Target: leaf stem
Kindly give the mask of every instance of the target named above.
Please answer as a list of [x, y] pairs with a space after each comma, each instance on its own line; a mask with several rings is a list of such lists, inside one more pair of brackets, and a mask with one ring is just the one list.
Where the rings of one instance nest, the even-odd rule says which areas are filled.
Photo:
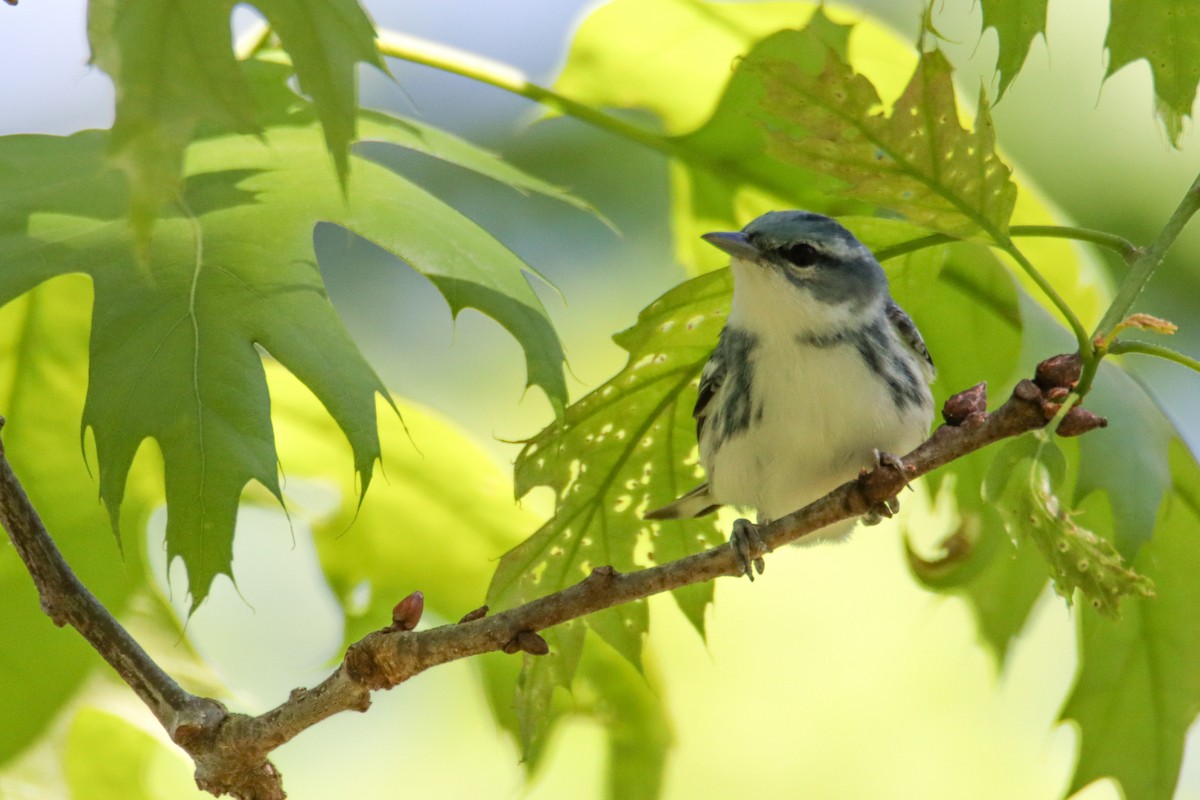
[[1040, 273], [1008, 235], [1001, 234], [996, 240], [998, 246], [1011, 256], [1056, 308], [1067, 322], [1076, 338], [1079, 346], [1079, 353], [1086, 363], [1092, 359], [1094, 350], [1092, 341], [1082, 323], [1070, 307], [1044, 275]]
[[1200, 209], [1200, 176], [1197, 176], [1154, 242], [1141, 253], [1132, 264], [1113, 301], [1095, 331], [1095, 338], [1106, 338], [1127, 315], [1136, 299], [1150, 279], [1168, 250], [1192, 216]]
[[521, 96], [667, 155], [678, 155], [677, 149], [668, 138], [642, 127], [625, 121], [616, 116], [585, 105], [531, 81], [525, 74], [510, 65], [449, 46], [402, 33], [381, 29], [377, 31], [376, 47], [383, 55], [427, 66], [474, 80]]
[[1062, 238], [1086, 242], [1114, 251], [1128, 264], [1132, 262], [1142, 254], [1142, 249], [1121, 236], [1104, 231], [1070, 226], [1039, 225], [1010, 226], [1009, 232], [1012, 237]]
[[1109, 354], [1137, 353], [1154, 356], [1181, 364], [1200, 373], [1200, 360], [1186, 355], [1168, 347], [1152, 343], [1133, 340], [1119, 340], [1111, 345], [1108, 349]]
[[[1107, 232], [1069, 226], [1039, 225], [1014, 225], [1009, 228], [1009, 235], [1016, 238], [1028, 237], [1041, 238], [1062, 238], [1086, 242], [1112, 250], [1128, 263], [1141, 254], [1142, 250], [1124, 238]], [[963, 240], [946, 234], [936, 233], [914, 239], [883, 249], [876, 253], [876, 257], [881, 261], [897, 257], [926, 248]]]

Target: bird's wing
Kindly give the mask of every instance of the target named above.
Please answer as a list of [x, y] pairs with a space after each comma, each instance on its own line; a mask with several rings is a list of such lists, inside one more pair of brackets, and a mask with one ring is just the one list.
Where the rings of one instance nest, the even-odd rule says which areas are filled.
[[906, 312], [893, 300], [889, 298], [885, 311], [890, 324], [905, 345], [922, 358], [933, 368], [934, 362], [916, 325]]
[[727, 373], [722, 345], [724, 338], [710, 356], [701, 373], [696, 403], [693, 412], [697, 428], [697, 440], [700, 440], [705, 421], [708, 415], [710, 405], [723, 382]]

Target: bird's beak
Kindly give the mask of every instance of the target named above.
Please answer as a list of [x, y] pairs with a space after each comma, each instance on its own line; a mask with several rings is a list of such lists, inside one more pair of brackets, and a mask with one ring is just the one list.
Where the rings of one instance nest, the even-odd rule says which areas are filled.
[[753, 245], [745, 234], [741, 232], [713, 232], [702, 235], [702, 239], [734, 257], [749, 260], [755, 260], [760, 254], [759, 250]]

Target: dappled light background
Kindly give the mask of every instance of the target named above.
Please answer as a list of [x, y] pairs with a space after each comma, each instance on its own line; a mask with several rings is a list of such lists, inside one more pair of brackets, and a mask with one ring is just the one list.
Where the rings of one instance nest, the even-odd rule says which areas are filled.
[[[664, 779], [667, 797], [974, 798], [1058, 798], [1066, 791], [1075, 755], [1074, 731], [1054, 723], [1075, 667], [1073, 629], [1064, 603], [1047, 592], [1000, 673], [979, 643], [965, 604], [921, 590], [908, 575], [898, 528], [890, 524], [859, 532], [846, 544], [779, 552], [759, 582], [720, 581], [707, 644], [699, 640], [669, 600], [654, 598], [646, 678], [668, 708], [675, 742]], [[546, 277], [533, 281], [567, 346], [573, 398], [605, 380], [625, 362], [610, 336], [633, 322], [639, 309], [686, 276], [674, 259], [668, 219], [668, 174], [663, 158], [570, 119], [542, 120], [535, 104], [459, 77], [393, 61], [394, 81], [368, 70], [362, 80], [364, 104], [417, 116], [493, 148], [528, 171], [580, 194], [612, 225], [548, 199], [522, 196], [470, 173], [412, 155], [403, 161], [404, 171], [479, 222]], [[1000, 146], [1019, 171], [1076, 222], [1145, 242], [1155, 234], [1200, 167], [1194, 128], [1185, 131], [1182, 152], [1172, 151], [1153, 117], [1149, 70], [1135, 63], [1102, 85], [1106, 8], [1083, 0], [1055, 0], [1050, 4], [1049, 45], [1036, 39], [1027, 65], [994, 111]], [[602, 797], [606, 743], [597, 724], [578, 718], [557, 730], [543, 769], [525, 790], [518, 750], [492, 719], [472, 664], [460, 662], [429, 672], [376, 699], [369, 714], [339, 716], [306, 733], [275, 754], [291, 798]], [[331, 299], [377, 371], [394, 392], [444, 413], [508, 473], [520, 440], [551, 420], [550, 407], [538, 391], [526, 391], [521, 349], [492, 322], [469, 309], [454, 322], [434, 287], [374, 246], [326, 225], [315, 240]], [[236, 587], [222, 577], [187, 629], [240, 710], [260, 712], [284, 700], [292, 687], [317, 683], [340, 655], [342, 617], [319, 569], [309, 523], [338, 501], [330, 487], [289, 485], [293, 516], [256, 509], [242, 511], [235, 551]], [[0, 133], [69, 131], [111, 124], [111, 87], [103, 73], [87, 68], [83, 0], [27, 1], [0, 11]], [[593, 3], [559, 0], [444, 0], [438, 2], [368, 1], [377, 24], [506, 61], [549, 85], [566, 55], [572, 30]], [[1193, 222], [1139, 307], [1179, 323], [1178, 349], [1200, 353], [1200, 228]], [[978, 4], [946, 0], [937, 20], [965, 99], [994, 81], [995, 34], [980, 37]], [[1200, 449], [1200, 376], [1166, 362], [1137, 366], [1196, 451]], [[195, 797], [186, 760], [163, 748], [150, 772], [147, 797]], [[843, 6], [849, 19], [869, 12], [914, 39], [921, 3], [875, 0]], [[145, 724], [147, 715], [102, 680], [89, 692], [97, 705]], [[946, 524], [921, 489], [904, 504], [933, 542]], [[55, 773], [45, 748], [32, 752], [0, 792]], [[1177, 798], [1200, 798], [1200, 750], [1193, 735]], [[186, 608], [182, 572], [160, 563], [155, 576], [182, 614]], [[440, 570], [437, 531], [424, 531], [428, 572]], [[163, 518], [157, 514], [149, 529], [150, 553], [162, 554]], [[1103, 782], [1080, 793], [1091, 800], [1119, 796]], [[547, 510], [544, 496], [526, 501], [531, 519]], [[253, 14], [239, 10], [238, 27], [253, 24]], [[395, 520], [395, 536], [407, 536], [404, 519]], [[417, 433], [410, 445], [436, 448]]]

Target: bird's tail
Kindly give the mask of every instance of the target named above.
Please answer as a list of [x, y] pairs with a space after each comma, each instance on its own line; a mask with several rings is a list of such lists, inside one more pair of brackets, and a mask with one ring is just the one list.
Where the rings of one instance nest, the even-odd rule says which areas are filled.
[[717, 510], [721, 504], [714, 501], [709, 492], [708, 484], [704, 483], [678, 499], [664, 506], [643, 513], [643, 519], [648, 520], [683, 519], [704, 516]]

